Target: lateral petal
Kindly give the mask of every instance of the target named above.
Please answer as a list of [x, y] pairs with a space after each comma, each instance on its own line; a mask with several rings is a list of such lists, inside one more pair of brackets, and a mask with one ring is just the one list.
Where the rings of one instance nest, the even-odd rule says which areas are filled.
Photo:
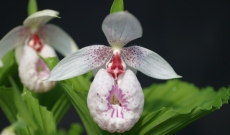
[[26, 39], [29, 33], [29, 29], [27, 27], [23, 26], [19, 26], [13, 29], [9, 32], [1, 39], [0, 44], [0, 60], [2, 59], [5, 54], [6, 54], [11, 50], [18, 46], [23, 45], [24, 45]]
[[103, 65], [106, 61], [112, 54], [112, 48], [102, 45], [93, 45], [91, 46], [85, 47], [69, 55], [60, 61], [53, 69], [47, 81], [62, 80], [63, 80], [74, 77], [75, 76], [81, 75], [87, 72]]
[[140, 23], [137, 18], [128, 12], [126, 11], [121, 11], [123, 12], [118, 12], [110, 14], [105, 18], [102, 25], [102, 29], [107, 39], [111, 46], [114, 46], [121, 47], [125, 45], [129, 42], [133, 40], [142, 36], [142, 28]]
[[141, 47], [137, 46], [133, 46], [131, 47], [123, 48], [122, 53], [122, 55], [126, 63], [127, 64], [135, 69], [136, 69], [148, 76], [159, 79], [166, 79], [179, 78], [182, 76], [177, 75], [173, 69], [169, 64], [167, 64], [169, 63], [156, 53], [148, 49]]
[[56, 11], [48, 9], [44, 10], [42, 10], [34, 13], [26, 18], [23, 23], [24, 26], [28, 26], [30, 27], [32, 26], [37, 27], [45, 24], [49, 21], [55, 17], [59, 17], [58, 16], [59, 13]]
[[50, 45], [54, 48], [60, 53], [64, 56], [66, 56], [73, 52], [77, 51], [78, 49], [77, 45], [76, 44], [72, 38], [64, 31], [59, 27], [55, 25], [51, 24], [46, 24], [48, 25], [41, 26], [39, 30], [38, 29], [38, 33], [42, 40], [46, 43]]

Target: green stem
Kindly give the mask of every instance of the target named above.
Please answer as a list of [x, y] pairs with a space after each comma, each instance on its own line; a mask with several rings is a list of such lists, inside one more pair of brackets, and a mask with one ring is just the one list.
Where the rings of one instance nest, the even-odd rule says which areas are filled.
[[34, 13], [37, 12], [37, 4], [36, 0], [29, 0], [28, 7], [27, 11], [28, 9], [28, 16], [29, 16]]

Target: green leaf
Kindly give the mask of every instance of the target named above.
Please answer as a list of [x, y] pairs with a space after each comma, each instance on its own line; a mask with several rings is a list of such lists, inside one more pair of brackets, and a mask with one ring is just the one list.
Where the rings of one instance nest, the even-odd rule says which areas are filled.
[[10, 88], [0, 87], [0, 106], [2, 110], [10, 122], [11, 124], [17, 121], [17, 119], [16, 115], [18, 111], [13, 99], [14, 92], [12, 88]]
[[67, 135], [66, 131], [64, 129], [60, 129], [57, 131], [57, 135]]
[[7, 79], [9, 75], [12, 76], [16, 73], [18, 69], [17, 64], [15, 58], [15, 52], [16, 51], [12, 50], [3, 57], [2, 61], [4, 65], [4, 66], [0, 68], [0, 86], [4, 85], [7, 86], [8, 84], [8, 79]]
[[[66, 93], [62, 95], [64, 96], [67, 94], [72, 103], [74, 104], [75, 108], [79, 108], [77, 110], [80, 114], [81, 117], [82, 115], [83, 123], [89, 127], [89, 128], [87, 128], [91, 134], [98, 133], [94, 131], [90, 128], [96, 126], [99, 130], [100, 131], [102, 131], [96, 124], [92, 119], [90, 115], [86, 104], [86, 100], [87, 94], [86, 94], [88, 91], [91, 83], [90, 80], [91, 79], [93, 75], [92, 72], [90, 72], [88, 73], [77, 77], [62, 81], [61, 81], [57, 84], [62, 84], [66, 92]], [[61, 108], [65, 107], [64, 100], [61, 98], [66, 99], [66, 97], [60, 97], [58, 101], [57, 101], [55, 105], [52, 109], [52, 111], [56, 117], [55, 118], [59, 117], [55, 115], [56, 114], [58, 114], [55, 112], [60, 112], [60, 114], [65, 114], [60, 111], [64, 111]], [[58, 63], [58, 59], [56, 58], [42, 58], [49, 68], [49, 69], [53, 69], [54, 66]], [[73, 89], [77, 90], [81, 93], [76, 93]], [[67, 134], [73, 134], [73, 132], [71, 129], [70, 132]], [[73, 131], [76, 127], [76, 124], [73, 129]], [[60, 110], [58, 111], [53, 111], [55, 110]], [[84, 122], [84, 119], [85, 120], [87, 121]], [[80, 130], [79, 130], [79, 134], [80, 134]], [[79, 128], [79, 126], [78, 125], [78, 130]], [[57, 89], [52, 90], [53, 91]], [[87, 112], [84, 111], [88, 110], [87, 111]], [[89, 116], [86, 115], [88, 114]], [[102, 132], [97, 132], [100, 133]]]
[[58, 125], [64, 116], [65, 114], [69, 109], [71, 105], [71, 103], [66, 94], [64, 91], [64, 90], [60, 84], [61, 83], [57, 83], [57, 85], [51, 90], [45, 93], [33, 93], [33, 96], [37, 99], [39, 100], [40, 105], [47, 107], [48, 110], [52, 112], [55, 119], [57, 125]]
[[[48, 111], [47, 108], [40, 105], [37, 99], [35, 99], [29, 91], [25, 88], [22, 94], [22, 97], [25, 102], [27, 107], [29, 111], [32, 116], [33, 120], [36, 124], [38, 128], [38, 130], [35, 130], [36, 134], [52, 135], [56, 135], [56, 125], [55, 120], [53, 116], [52, 112]], [[25, 118], [20, 114], [19, 116], [24, 120]]]
[[59, 61], [57, 57], [53, 57], [43, 58], [42, 56], [38, 55], [47, 65], [50, 70], [52, 70], [55, 66], [55, 64], [56, 66]]
[[24, 121], [34, 129], [37, 129], [36, 123], [32, 120], [32, 117], [29, 112], [25, 104], [22, 99], [18, 90], [14, 88], [10, 88], [0, 87], [0, 104], [3, 111], [10, 122], [13, 123], [17, 121], [17, 117], [16, 117], [18, 113], [22, 116]]
[[36, 12], [37, 12], [37, 4], [36, 0], [29, 0], [28, 7], [27, 11], [28, 9], [28, 15], [30, 15]]
[[123, 133], [126, 134], [141, 134], [139, 135], [146, 134], [173, 134], [187, 125], [196, 120], [208, 114], [217, 109], [219, 109], [224, 104], [228, 102], [230, 94], [230, 88], [226, 89], [227, 88], [222, 88], [217, 92], [212, 89], [214, 88], [208, 87], [200, 90], [192, 84], [191, 84], [177, 80], [171, 80], [164, 84], [156, 84], [149, 87], [144, 90], [145, 100], [145, 105], [143, 114], [140, 119], [130, 131]]
[[[56, 124], [60, 124], [59, 123], [62, 119], [64, 115], [69, 109], [71, 105], [71, 103], [63, 89], [60, 83], [58, 82], [56, 86], [51, 90], [49, 92], [43, 93], [33, 93], [33, 94], [39, 101], [41, 105], [46, 106], [49, 111], [50, 109], [53, 114], [56, 121]], [[51, 71], [58, 62], [59, 61], [57, 57], [49, 58], [43, 58], [40, 56], [47, 65]]]
[[78, 135], [82, 134], [83, 130], [80, 124], [72, 124], [68, 132], [68, 135]]
[[93, 120], [89, 112], [86, 101], [87, 97], [87, 92], [85, 91], [76, 90], [73, 86], [67, 83], [62, 83], [63, 85], [63, 87], [66, 91], [72, 103], [77, 111], [79, 115], [80, 116], [85, 128], [88, 135], [102, 135], [106, 133], [106, 132], [99, 128], [98, 126]]
[[114, 0], [112, 6], [110, 10], [110, 13], [119, 12], [124, 10], [124, 5], [123, 0]]

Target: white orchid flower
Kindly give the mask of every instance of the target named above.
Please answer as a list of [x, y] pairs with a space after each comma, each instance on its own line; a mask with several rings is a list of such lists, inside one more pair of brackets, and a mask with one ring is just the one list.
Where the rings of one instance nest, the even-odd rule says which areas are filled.
[[29, 89], [38, 92], [44, 92], [50, 90], [55, 84], [55, 82], [47, 82], [41, 81], [48, 77], [50, 72], [46, 64], [41, 60], [37, 54], [45, 58], [50, 57], [56, 57], [56, 54], [53, 48], [57, 50], [61, 54], [65, 56], [77, 50], [77, 46], [73, 40], [69, 35], [56, 25], [50, 24], [45, 24], [60, 13], [55, 10], [45, 10], [39, 11], [31, 15], [23, 22], [23, 26], [19, 26], [10, 31], [8, 34], [4, 36], [0, 42], [0, 66], [4, 66], [1, 60], [6, 53], [15, 48], [16, 48], [15, 54], [19, 67], [19, 76], [23, 84]]
[[[139, 119], [143, 110], [144, 98], [141, 86], [134, 73], [135, 71], [134, 70], [138, 70], [151, 77], [159, 79], [166, 79], [177, 78], [182, 77], [176, 74], [172, 68], [164, 59], [154, 52], [145, 48], [138, 46], [124, 48], [122, 47], [132, 40], [133, 40], [142, 36], [142, 28], [138, 20], [131, 14], [127, 12], [117, 12], [107, 16], [103, 22], [102, 29], [111, 47], [109, 47], [102, 45], [93, 45], [79, 50], [66, 57], [57, 64], [51, 72], [48, 81], [53, 81], [62, 80], [83, 74], [91, 70], [98, 71], [91, 85], [88, 95], [87, 101], [90, 112], [94, 120], [101, 128], [110, 132], [123, 132], [129, 130]], [[133, 72], [129, 69], [132, 69], [134, 72]]]

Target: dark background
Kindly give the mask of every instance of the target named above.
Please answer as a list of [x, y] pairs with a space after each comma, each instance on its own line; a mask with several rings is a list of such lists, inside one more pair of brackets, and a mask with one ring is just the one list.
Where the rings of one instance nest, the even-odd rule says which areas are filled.
[[[143, 37], [128, 44], [129, 46], [134, 44], [143, 46], [156, 52], [166, 59], [178, 74], [183, 76], [182, 80], [193, 83], [199, 87], [213, 86], [216, 90], [223, 86], [227, 87], [230, 83], [230, 24], [230, 0], [141, 0], [124, 0], [126, 10], [127, 10], [137, 17], [141, 23], [143, 28]], [[101, 25], [103, 20], [109, 12], [113, 0], [38, 0], [38, 6], [39, 10], [46, 9], [53, 9], [59, 11], [61, 19], [55, 19], [51, 21], [61, 27], [71, 35], [80, 48], [94, 44], [103, 44], [108, 45], [105, 37], [101, 29]], [[222, 106], [224, 107], [196, 121], [177, 133], [177, 135], [202, 135], [207, 134], [211, 135], [220, 134], [225, 135], [230, 134], [230, 104]], [[0, 39], [9, 31], [16, 26], [21, 25], [23, 21], [27, 16], [27, 0], [1, 0], [0, 5]], [[79, 121], [75, 111], [72, 107], [61, 123], [60, 127], [68, 128], [72, 122]], [[149, 85], [156, 82], [166, 82], [150, 78], [138, 72], [138, 79], [144, 88]], [[0, 111], [0, 130], [9, 124], [1, 110]]]

